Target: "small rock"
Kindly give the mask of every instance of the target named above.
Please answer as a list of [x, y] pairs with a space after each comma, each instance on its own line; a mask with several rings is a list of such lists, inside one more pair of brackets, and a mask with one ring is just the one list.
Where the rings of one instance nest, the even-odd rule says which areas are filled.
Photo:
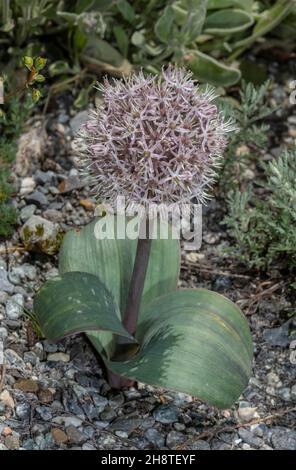
[[280, 450], [296, 450], [296, 431], [291, 430], [284, 428], [275, 428], [272, 433], [271, 438], [272, 445], [273, 445], [275, 449]]
[[208, 442], [203, 440], [198, 440], [190, 445], [190, 449], [193, 450], [210, 450], [210, 446]]
[[92, 200], [88, 199], [80, 199], [79, 202], [82, 207], [84, 207], [85, 210], [89, 211], [93, 211], [95, 208], [95, 204]]
[[220, 276], [216, 278], [213, 284], [213, 290], [218, 291], [223, 291], [230, 288], [232, 284], [230, 277], [222, 276]]
[[20, 419], [25, 420], [29, 419], [30, 417], [31, 412], [31, 408], [29, 403], [22, 403], [16, 406], [16, 414]]
[[54, 396], [51, 390], [47, 389], [40, 389], [38, 393], [38, 398], [41, 403], [46, 404], [52, 403], [54, 399]]
[[82, 420], [78, 418], [73, 416], [74, 417], [62, 417], [62, 419], [65, 425], [65, 427], [77, 427], [81, 426], [82, 422]]
[[44, 252], [48, 254], [53, 254], [58, 247], [57, 240], [58, 231], [58, 227], [50, 221], [38, 216], [34, 215], [28, 219], [21, 229], [20, 234], [26, 248], [30, 250], [35, 250]]
[[0, 291], [0, 304], [4, 304], [2, 305], [6, 304], [7, 301], [9, 296], [8, 295], [6, 292], [2, 291]]
[[71, 175], [73, 176], [69, 176], [66, 180], [64, 180], [59, 184], [58, 188], [60, 193], [63, 194], [67, 193], [74, 190], [83, 188], [85, 186], [85, 182], [80, 179], [77, 175]]
[[184, 431], [186, 428], [185, 424], [177, 422], [175, 424], [174, 422], [174, 427], [176, 431]]
[[14, 285], [22, 284], [25, 279], [27, 278], [30, 280], [34, 280], [36, 277], [36, 268], [33, 266], [29, 264], [23, 264], [23, 265], [12, 268], [9, 274], [9, 279]]
[[13, 435], [12, 434], [12, 430], [9, 426], [5, 426], [2, 431], [2, 435], [5, 436]]
[[26, 206], [22, 208], [19, 214], [20, 219], [22, 222], [26, 222], [34, 213], [36, 209], [36, 205], [32, 204], [28, 205], [26, 205]]
[[260, 448], [263, 443], [263, 440], [259, 437], [255, 436], [252, 432], [246, 429], [242, 428], [238, 431], [238, 433], [240, 437], [244, 442], [248, 444], [252, 447], [256, 448]]
[[23, 196], [32, 193], [34, 189], [36, 184], [34, 179], [31, 177], [26, 177], [22, 179], [20, 190], [20, 195]]
[[291, 340], [291, 338], [289, 338], [289, 332], [290, 328], [292, 325], [292, 319], [290, 319], [286, 322], [280, 327], [279, 328], [267, 329], [263, 331], [263, 336], [266, 342], [273, 346], [277, 346], [286, 347], [290, 344]]
[[53, 428], [51, 431], [52, 436], [55, 442], [56, 442], [59, 444], [64, 444], [68, 441], [68, 437], [66, 433], [65, 432], [58, 428]]
[[52, 195], [56, 195], [59, 194], [59, 189], [57, 187], [53, 186], [49, 186], [48, 189], [48, 190]]
[[63, 213], [57, 210], [53, 209], [46, 209], [48, 210], [44, 211], [43, 216], [47, 219], [55, 223], [61, 222], [63, 219]]
[[3, 390], [0, 395], [0, 402], [1, 402], [6, 406], [13, 409], [15, 408], [15, 404], [13, 399], [11, 395], [8, 390]]
[[[296, 400], [296, 385], [293, 385], [291, 389], [291, 398], [294, 400]], [[1, 331], [0, 333], [0, 339], [1, 337]]]
[[184, 434], [180, 433], [182, 432], [174, 431], [172, 431], [168, 433], [166, 441], [166, 445], [171, 449], [175, 449], [177, 445], [179, 445], [184, 442], [185, 438]]
[[14, 388], [22, 391], [28, 393], [37, 393], [38, 389], [39, 391], [39, 386], [37, 382], [37, 381], [29, 379], [20, 379], [14, 384]]
[[187, 405], [192, 402], [192, 398], [190, 395], [179, 392], [177, 392], [173, 394], [174, 403], [177, 407]]
[[220, 234], [218, 233], [210, 233], [210, 232], [203, 235], [203, 240], [208, 244], [212, 245], [217, 243], [220, 239]]
[[[6, 328], [4, 327], [0, 327], [0, 340], [2, 340], [2, 341], [6, 339], [8, 336], [8, 332]], [[1, 361], [0, 363], [1, 365]]]
[[287, 119], [290, 124], [296, 125], [296, 115], [292, 115], [287, 118], [289, 119]]
[[51, 183], [55, 181], [56, 177], [54, 172], [50, 171], [45, 172], [40, 170], [37, 170], [35, 173], [34, 178], [37, 183], [37, 184], [44, 185], [48, 183]]
[[26, 197], [26, 201], [30, 204], [34, 204], [38, 207], [42, 209], [46, 208], [47, 207], [49, 203], [47, 198], [43, 192], [37, 190], [30, 194]]
[[117, 418], [112, 422], [110, 427], [115, 431], [124, 431], [128, 433], [129, 434], [139, 427], [140, 423], [141, 425], [141, 420], [138, 415], [131, 414], [131, 415], [121, 417]]
[[283, 387], [277, 391], [277, 395], [283, 400], [286, 401], [290, 401], [291, 399], [291, 392], [289, 388], [287, 387]]
[[89, 117], [89, 112], [85, 110], [77, 113], [70, 121], [70, 126], [74, 134], [86, 123]]
[[62, 352], [55, 352], [57, 353], [48, 354], [47, 359], [48, 361], [57, 362], [61, 362], [68, 363], [70, 360], [70, 355]]
[[238, 416], [240, 420], [244, 422], [248, 422], [252, 420], [253, 419], [256, 412], [257, 408], [249, 407], [240, 407], [238, 410]]
[[74, 444], [81, 444], [85, 442], [88, 438], [85, 434], [80, 431], [74, 426], [70, 426], [68, 427], [67, 427], [66, 431], [69, 441]]
[[[98, 412], [99, 413], [100, 413], [104, 410], [108, 403], [108, 401], [106, 398], [101, 396], [97, 394], [93, 394], [92, 397], [94, 404]], [[110, 406], [112, 406], [111, 404], [110, 402]]]
[[19, 438], [16, 436], [11, 435], [6, 437], [4, 442], [6, 447], [10, 450], [14, 450], [19, 449], [20, 445]]
[[165, 442], [164, 437], [157, 429], [153, 428], [148, 428], [145, 434], [146, 439], [155, 446], [159, 448], [163, 447]]
[[11, 295], [14, 289], [14, 286], [9, 282], [8, 278], [8, 274], [6, 270], [1, 266], [0, 267], [0, 291], [3, 291]]
[[46, 421], [50, 421], [52, 418], [52, 412], [50, 407], [44, 406], [38, 406], [37, 408], [36, 406], [36, 411], [38, 415], [39, 415], [42, 420]]
[[166, 405], [161, 405], [153, 411], [153, 415], [156, 421], [157, 421], [163, 424], [170, 424], [178, 420], [178, 408], [174, 406]]
[[69, 121], [69, 117], [63, 110], [58, 116], [58, 122], [62, 124], [64, 124], [68, 122]]
[[38, 359], [42, 361], [44, 357], [44, 353], [43, 346], [41, 342], [36, 342], [38, 343], [35, 343], [32, 349], [32, 352], [36, 355]]
[[271, 372], [267, 374], [266, 377], [268, 385], [275, 387], [279, 387], [281, 386], [281, 382], [279, 377], [276, 373], [272, 372]]
[[10, 349], [6, 349], [5, 352], [5, 358], [7, 362], [9, 368], [14, 368], [19, 370], [23, 372], [25, 369], [25, 364], [23, 360], [14, 350]]
[[[125, 400], [123, 394], [119, 392], [111, 396], [108, 396], [110, 408], [115, 409], [123, 405], [123, 404]], [[99, 403], [103, 397], [99, 396]], [[94, 403], [96, 404], [95, 399], [93, 396]]]
[[20, 318], [23, 314], [24, 300], [23, 296], [20, 294], [16, 294], [10, 298], [7, 302], [6, 307], [6, 313], [7, 317], [11, 320], [16, 320]]
[[[52, 342], [48, 340], [44, 340], [43, 343], [43, 347], [45, 352], [49, 353], [53, 353], [57, 352], [58, 348], [57, 343]], [[58, 273], [54, 274], [57, 275], [57, 274]]]
[[92, 451], [97, 449], [90, 443], [88, 442], [84, 443], [82, 446], [82, 450], [87, 450]]

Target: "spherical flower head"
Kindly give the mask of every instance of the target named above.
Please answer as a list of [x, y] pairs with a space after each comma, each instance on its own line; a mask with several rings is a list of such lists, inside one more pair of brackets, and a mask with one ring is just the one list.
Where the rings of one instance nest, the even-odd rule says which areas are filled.
[[196, 202], [203, 203], [208, 196], [208, 190], [215, 177], [215, 171], [227, 143], [226, 133], [234, 129], [231, 123], [225, 120], [213, 102], [215, 96], [212, 90], [201, 91], [189, 72], [183, 69], [170, 66], [158, 76], [144, 76], [142, 72], [120, 80], [104, 80], [99, 87], [102, 93], [102, 103], [91, 115], [89, 120], [83, 127], [76, 142], [79, 150], [79, 167], [90, 183], [93, 193], [101, 202], [115, 204], [117, 196], [123, 196], [129, 204], [170, 203], [189, 203], [194, 197]]

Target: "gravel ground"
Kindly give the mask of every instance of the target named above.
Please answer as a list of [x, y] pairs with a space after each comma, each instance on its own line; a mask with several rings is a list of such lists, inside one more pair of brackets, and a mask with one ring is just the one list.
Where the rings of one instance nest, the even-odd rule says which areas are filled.
[[[140, 384], [138, 388], [119, 392], [112, 391], [106, 382], [99, 362], [93, 350], [82, 335], [55, 344], [38, 338], [28, 317], [35, 291], [45, 280], [57, 274], [56, 250], [63, 233], [71, 228], [84, 225], [93, 218], [94, 202], [90, 199], [87, 187], [82, 187], [74, 167], [72, 143], [73, 133], [85, 119], [86, 111], [75, 114], [67, 111], [64, 99], [57, 103], [57, 111], [42, 121], [35, 117], [21, 140], [13, 179], [17, 190], [14, 202], [20, 211], [18, 229], [12, 238], [0, 247], [0, 450], [13, 449], [185, 449], [193, 450], [256, 449], [296, 449], [295, 419], [296, 415], [296, 370], [290, 333], [294, 322], [285, 315], [291, 306], [291, 299], [287, 298], [282, 280], [278, 280], [276, 268], [269, 278], [261, 278], [245, 272], [239, 273], [221, 253], [221, 243], [227, 238], [218, 222], [222, 219], [219, 201], [213, 201], [204, 212], [204, 241], [200, 253], [183, 252], [181, 285], [209, 287], [230, 297], [241, 306], [248, 317], [253, 334], [255, 357], [253, 374], [248, 387], [232, 409], [219, 411], [187, 395], [158, 389]], [[268, 151], [276, 156], [280, 147], [296, 137], [296, 117], [292, 115], [286, 120], [289, 103], [289, 87], [287, 82], [276, 84], [270, 96], [274, 103], [284, 105], [284, 110], [275, 112], [277, 120], [286, 122], [280, 137], [275, 131], [274, 146]], [[35, 233], [38, 225], [43, 225], [42, 233]]]

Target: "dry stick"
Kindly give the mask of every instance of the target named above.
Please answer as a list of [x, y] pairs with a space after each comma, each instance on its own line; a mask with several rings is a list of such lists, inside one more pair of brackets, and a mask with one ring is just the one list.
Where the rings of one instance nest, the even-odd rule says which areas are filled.
[[195, 438], [182, 444], [182, 448], [195, 442], [208, 437], [210, 441], [216, 436], [223, 432], [229, 432], [238, 429], [251, 426], [257, 424], [263, 423], [267, 421], [276, 419], [293, 412], [296, 411], [296, 406], [288, 409], [280, 411], [262, 418], [255, 419], [249, 422], [245, 423], [241, 423], [234, 426], [228, 426], [217, 428], [212, 431], [205, 431]]
[[1, 376], [0, 383], [0, 393], [3, 390], [6, 376], [6, 363], [4, 362], [2, 366]]
[[232, 273], [218, 270], [215, 269], [210, 267], [206, 267], [202, 265], [198, 264], [191, 263], [186, 262], [189, 266], [189, 267], [184, 264], [180, 265], [183, 270], [195, 271], [194, 270], [195, 267], [199, 272], [204, 272], [216, 275], [219, 275], [227, 277], [231, 277], [241, 279], [251, 279], [252, 277], [248, 275]]
[[0, 255], [5, 254], [16, 251], [27, 251], [27, 249], [23, 246], [12, 246], [14, 247], [10, 247], [0, 248]]

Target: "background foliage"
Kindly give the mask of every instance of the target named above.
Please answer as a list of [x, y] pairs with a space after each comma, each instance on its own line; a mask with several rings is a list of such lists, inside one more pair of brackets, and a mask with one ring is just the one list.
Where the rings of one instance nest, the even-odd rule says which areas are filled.
[[94, 70], [108, 70], [116, 73], [129, 72], [131, 65], [143, 67], [151, 71], [157, 71], [165, 62], [170, 61], [184, 64], [194, 72], [196, 78], [218, 85], [230, 85], [239, 81], [241, 74], [237, 60], [245, 50], [261, 37], [272, 32], [274, 39], [270, 42], [270, 46], [284, 38], [286, 47], [291, 47], [296, 36], [296, 17], [295, 2], [290, 0], [262, 1], [246, 0], [242, 2], [237, 0], [137, 0], [133, 1], [121, 0], [2, 0], [0, 7], [0, 17], [2, 21], [0, 29], [0, 43], [3, 47], [0, 59], [7, 60], [8, 56], [16, 61], [25, 54], [33, 56], [42, 53], [53, 59], [49, 71], [52, 76], [77, 74], [85, 67]]

